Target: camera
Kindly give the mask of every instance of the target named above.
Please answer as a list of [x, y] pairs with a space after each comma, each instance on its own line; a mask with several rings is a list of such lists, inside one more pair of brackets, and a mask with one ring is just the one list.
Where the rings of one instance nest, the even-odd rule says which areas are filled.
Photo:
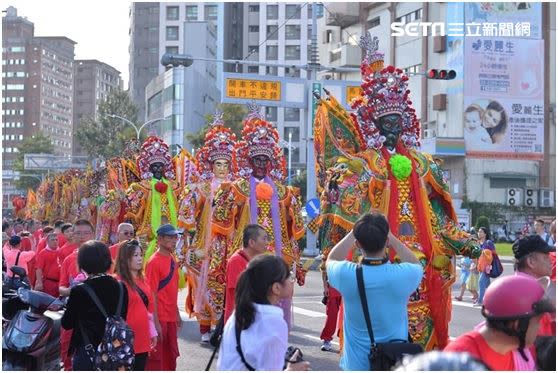
[[[303, 361], [303, 355], [300, 349], [296, 347], [292, 346], [289, 346], [285, 354], [285, 361], [289, 363], [297, 363]], [[297, 351], [299, 352], [299, 353], [295, 360], [293, 360], [294, 356]]]
[[328, 300], [328, 296], [324, 296], [321, 301], [322, 304], [327, 305]]

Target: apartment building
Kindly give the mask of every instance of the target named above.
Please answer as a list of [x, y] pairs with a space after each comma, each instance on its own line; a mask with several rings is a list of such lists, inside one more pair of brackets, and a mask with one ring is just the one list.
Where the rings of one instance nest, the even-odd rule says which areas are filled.
[[80, 125], [81, 121], [88, 117], [94, 119], [98, 119], [98, 107], [100, 102], [106, 99], [108, 94], [113, 90], [123, 88], [123, 83], [119, 71], [107, 64], [97, 60], [76, 60], [74, 66], [75, 83], [74, 96], [74, 104], [73, 155], [77, 156], [86, 155], [75, 138], [76, 132]]

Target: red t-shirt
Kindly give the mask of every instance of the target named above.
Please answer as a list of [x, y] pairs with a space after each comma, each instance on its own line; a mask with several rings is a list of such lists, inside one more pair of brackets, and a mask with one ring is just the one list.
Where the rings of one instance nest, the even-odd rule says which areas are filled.
[[[134, 349], [135, 353], [149, 352], [151, 350], [150, 343], [149, 323], [148, 312], [153, 313], [153, 299], [151, 289], [146, 280], [136, 279], [136, 286], [139, 287], [148, 298], [148, 308], [146, 308], [144, 302], [136, 289], [132, 287], [127, 283], [123, 281], [127, 288], [128, 294], [128, 305], [127, 322], [134, 332]], [[118, 280], [122, 280], [119, 276]]]
[[158, 291], [159, 283], [170, 274], [171, 264], [171, 260], [174, 260], [171, 255], [164, 255], [157, 251], [150, 259], [146, 267], [146, 278], [152, 292], [156, 293], [158, 317], [159, 321], [170, 322], [177, 322], [177, 310], [178, 282], [179, 278], [178, 271], [178, 266], [175, 260], [174, 271], [170, 281], [160, 290]]
[[58, 245], [59, 247], [63, 247], [67, 242], [67, 240], [64, 234], [63, 233], [59, 233], [57, 234], [58, 240]]
[[47, 248], [36, 255], [36, 260], [35, 269], [42, 269], [43, 285], [43, 291], [55, 297], [59, 297], [59, 290], [58, 286], [60, 277], [60, 263], [58, 250], [52, 250]]
[[[478, 359], [488, 366], [491, 370], [500, 371], [515, 371], [514, 355], [512, 350], [504, 354], [501, 354], [495, 351], [488, 345], [486, 341], [478, 331], [471, 331], [450, 342], [444, 349], [444, 351], [466, 352]], [[535, 357], [534, 348], [530, 348], [533, 357]]]
[[246, 268], [250, 259], [246, 253], [242, 249], [234, 253], [227, 262], [226, 277], [225, 284], [226, 282], [225, 314], [225, 323], [231, 315], [235, 308], [235, 291], [239, 276]]
[[59, 286], [70, 287], [70, 280], [73, 280], [78, 275], [79, 271], [77, 263], [77, 257], [78, 255], [76, 250], [74, 252], [67, 256], [62, 263], [60, 271], [60, 277]]
[[118, 250], [121, 244], [122, 243], [117, 243], [109, 247], [109, 249], [113, 263], [115, 263], [117, 255], [118, 255]]
[[31, 238], [26, 236], [27, 237], [21, 237], [21, 243], [20, 250], [23, 251], [28, 251], [32, 250], [32, 243]]
[[540, 321], [540, 324], [539, 329], [537, 335], [540, 336], [556, 336], [556, 322], [551, 314], [551, 313], [546, 312], [548, 313], [544, 313]]
[[41, 240], [43, 230], [42, 229], [38, 229], [32, 234], [36, 244], [37, 243]]
[[73, 243], [69, 242], [65, 242], [67, 243], [63, 245], [59, 245], [58, 255], [59, 255], [60, 262], [63, 263], [63, 262], [67, 256], [68, 256], [72, 253], [79, 247], [78, 244]]
[[[37, 245], [37, 249], [36, 252], [38, 253], [44, 249], [46, 247], [47, 241], [46, 237], [44, 237], [40, 239]], [[59, 246], [60, 247], [61, 247], [60, 243]]]

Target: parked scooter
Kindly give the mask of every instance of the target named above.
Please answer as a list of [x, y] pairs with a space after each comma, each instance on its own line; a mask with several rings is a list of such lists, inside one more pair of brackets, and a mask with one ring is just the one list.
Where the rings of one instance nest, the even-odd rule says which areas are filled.
[[13, 274], [10, 278], [4, 271], [2, 274], [2, 310], [3, 330], [6, 323], [14, 317], [19, 310], [25, 310], [29, 308], [29, 306], [20, 300], [17, 294], [17, 290], [20, 288], [30, 289], [30, 285], [24, 268], [18, 266], [14, 266], [10, 268]]
[[45, 293], [23, 288], [17, 289], [17, 296], [21, 302], [29, 306], [29, 310], [19, 310], [16, 314], [7, 324], [5, 328], [2, 343], [2, 367], [3, 371], [24, 370], [60, 370], [61, 366], [60, 353], [60, 341], [61, 313], [55, 312], [64, 309], [64, 302]]

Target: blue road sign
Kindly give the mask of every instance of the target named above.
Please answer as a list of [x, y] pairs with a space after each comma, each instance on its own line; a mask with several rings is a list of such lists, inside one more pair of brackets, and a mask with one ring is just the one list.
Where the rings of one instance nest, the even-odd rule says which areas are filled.
[[312, 219], [317, 217], [319, 215], [320, 211], [320, 204], [319, 199], [315, 198], [313, 198], [308, 201], [305, 207], [308, 214]]

